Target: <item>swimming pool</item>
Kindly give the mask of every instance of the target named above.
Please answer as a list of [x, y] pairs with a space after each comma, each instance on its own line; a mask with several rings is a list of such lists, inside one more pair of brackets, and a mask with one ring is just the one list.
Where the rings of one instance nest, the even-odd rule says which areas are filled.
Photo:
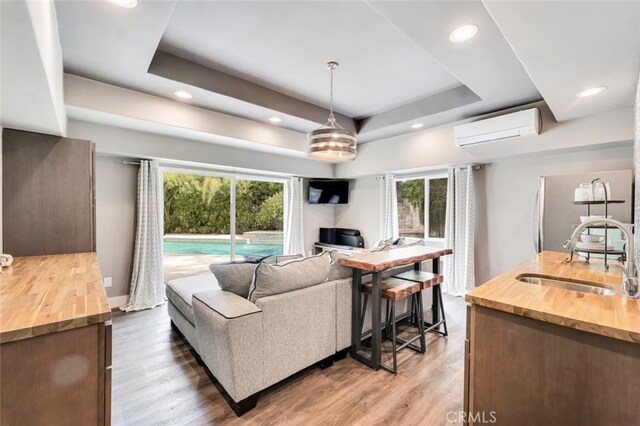
[[[226, 255], [230, 254], [230, 241], [166, 241], [163, 243], [164, 253], [173, 254], [203, 254]], [[283, 253], [283, 243], [257, 243], [249, 244], [237, 241], [236, 244], [236, 255], [254, 255], [265, 256]]]

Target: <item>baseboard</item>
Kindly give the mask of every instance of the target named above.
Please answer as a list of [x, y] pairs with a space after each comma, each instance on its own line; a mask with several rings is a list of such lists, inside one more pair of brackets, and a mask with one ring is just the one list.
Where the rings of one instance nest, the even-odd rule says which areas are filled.
[[120, 296], [112, 297], [108, 299], [109, 305], [111, 310], [118, 308], [126, 304], [129, 296], [127, 295], [122, 295], [124, 296]]

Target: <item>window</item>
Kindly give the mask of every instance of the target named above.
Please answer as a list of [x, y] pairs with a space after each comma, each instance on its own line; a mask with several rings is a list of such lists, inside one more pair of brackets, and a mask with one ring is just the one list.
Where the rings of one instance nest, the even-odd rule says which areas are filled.
[[283, 253], [283, 182], [255, 177], [242, 177], [198, 174], [169, 171], [164, 171], [164, 238], [165, 270], [168, 264], [183, 265], [194, 263], [205, 264], [242, 260], [247, 256], [265, 256]]
[[443, 176], [434, 176], [426, 178], [397, 180], [397, 199], [399, 235], [405, 237], [410, 237], [434, 239], [444, 239], [446, 208], [447, 178]]

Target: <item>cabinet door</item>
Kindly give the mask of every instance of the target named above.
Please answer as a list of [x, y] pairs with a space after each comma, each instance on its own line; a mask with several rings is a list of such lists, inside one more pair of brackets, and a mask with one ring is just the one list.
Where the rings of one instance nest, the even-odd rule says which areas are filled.
[[79, 328], [25, 339], [0, 345], [0, 356], [2, 360], [0, 364], [0, 391], [2, 398], [0, 405], [0, 424], [8, 426], [15, 425], [79, 426], [104, 424], [100, 403], [104, 406], [100, 380], [105, 368], [99, 362], [100, 352], [104, 350], [104, 344], [100, 341], [99, 329], [103, 324], [95, 324]]
[[15, 256], [58, 254], [95, 251], [95, 226], [93, 168], [93, 142], [9, 129], [3, 129], [3, 213], [4, 251]]

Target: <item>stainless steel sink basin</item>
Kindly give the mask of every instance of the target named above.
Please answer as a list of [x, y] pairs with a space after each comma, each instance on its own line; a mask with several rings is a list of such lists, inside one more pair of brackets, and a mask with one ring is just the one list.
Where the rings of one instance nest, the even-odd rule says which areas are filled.
[[535, 274], [522, 274], [515, 278], [521, 282], [531, 284], [564, 289], [587, 293], [609, 296], [615, 295], [616, 293], [615, 289], [611, 287], [598, 285], [584, 281], [578, 280], [568, 280], [557, 277], [552, 277]]

